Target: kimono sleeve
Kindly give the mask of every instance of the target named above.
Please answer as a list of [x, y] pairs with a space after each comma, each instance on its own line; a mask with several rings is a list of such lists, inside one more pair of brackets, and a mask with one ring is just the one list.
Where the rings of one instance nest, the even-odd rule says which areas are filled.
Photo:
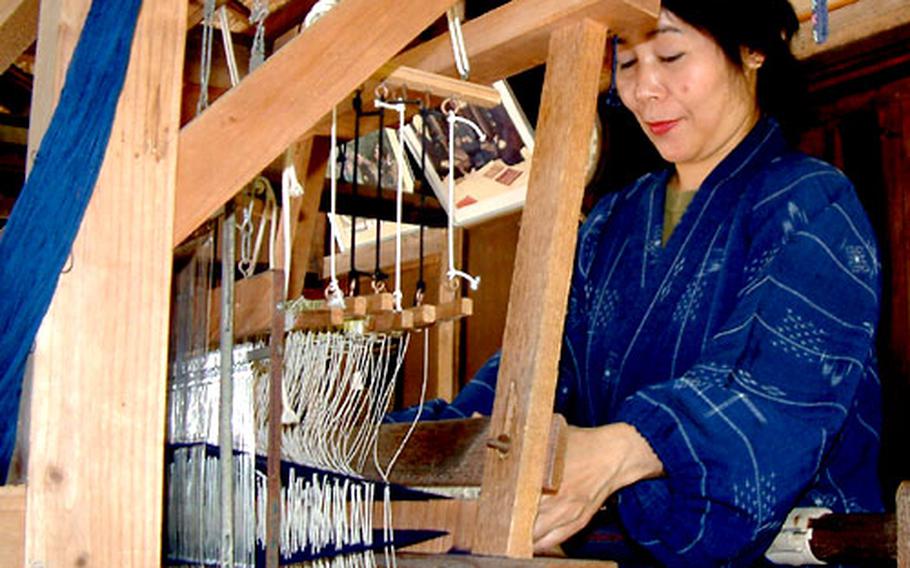
[[[822, 187], [804, 183], [773, 203], [757, 203], [751, 213], [758, 221], [741, 289], [729, 317], [705, 346], [697, 363], [680, 378], [641, 390], [623, 402], [616, 421], [634, 425], [663, 461], [666, 477], [637, 483], [619, 493], [619, 514], [631, 537], [667, 565], [705, 566], [722, 564], [748, 565], [764, 552], [786, 515], [823, 468], [826, 457], [844, 429], [862, 382], [870, 380], [866, 372], [874, 345], [874, 332], [879, 310], [879, 267], [871, 230], [849, 182], [842, 176]], [[773, 207], [776, 212], [768, 215], [762, 207]]]

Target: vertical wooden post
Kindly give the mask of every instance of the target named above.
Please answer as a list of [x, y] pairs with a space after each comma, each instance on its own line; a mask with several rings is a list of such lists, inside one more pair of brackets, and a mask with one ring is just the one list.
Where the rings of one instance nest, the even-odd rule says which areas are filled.
[[281, 460], [281, 422], [283, 410], [282, 390], [284, 353], [285, 313], [281, 306], [284, 299], [285, 279], [283, 270], [272, 271], [271, 302], [272, 317], [269, 341], [270, 358], [268, 444], [267, 453], [267, 489], [266, 568], [278, 568], [280, 563], [281, 495], [280, 464]]
[[897, 547], [897, 564], [898, 568], [910, 568], [910, 481], [905, 481], [899, 487], [896, 498], [897, 524], [897, 536], [898, 540]]
[[532, 557], [532, 531], [543, 479], [563, 326], [584, 182], [587, 149], [595, 118], [598, 84], [604, 61], [607, 31], [605, 25], [585, 19], [552, 33], [537, 132], [537, 143], [520, 234], [503, 344], [503, 353], [491, 426], [491, 435], [510, 444], [509, 452], [487, 449], [479, 517], [485, 521], [475, 531], [473, 553], [515, 557]]
[[[140, 15], [128, 73], [102, 171], [73, 250], [73, 269], [63, 276], [35, 344], [26, 525], [26, 565], [32, 567], [75, 566], [160, 566], [163, 489], [168, 316], [169, 312], [178, 124], [187, 5], [185, 0], [145, 1]], [[37, 100], [54, 100], [54, 91], [74, 45], [90, 0], [46, 0], [42, 6], [40, 36], [71, 40], [58, 58], [59, 43], [49, 52], [39, 46], [39, 60], [56, 60], [56, 65], [37, 66], [52, 76], [38, 78]]]
[[[299, 218], [294, 241], [291, 266], [286, 268], [289, 272], [288, 298], [295, 298], [302, 295], [313, 247], [316, 242], [321, 242], [316, 235], [319, 225], [319, 207], [325, 184], [325, 175], [330, 153], [330, 144], [328, 139], [324, 137], [313, 138], [309, 148], [303, 147], [297, 150], [308, 150], [306, 154], [300, 153], [295, 161], [298, 165], [298, 175], [303, 176], [304, 194], [297, 214], [298, 218], [292, 218], [292, 223]], [[321, 257], [324, 251], [319, 250], [317, 254]]]

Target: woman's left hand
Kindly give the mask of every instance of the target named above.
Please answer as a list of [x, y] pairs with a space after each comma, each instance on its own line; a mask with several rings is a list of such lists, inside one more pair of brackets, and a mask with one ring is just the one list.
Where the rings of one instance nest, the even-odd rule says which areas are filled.
[[662, 464], [647, 442], [632, 425], [618, 423], [594, 428], [569, 428], [563, 477], [558, 492], [554, 494], [545, 494], [541, 498], [533, 533], [535, 552], [551, 550], [585, 527], [606, 499], [616, 491], [639, 480], [659, 476], [663, 471]]

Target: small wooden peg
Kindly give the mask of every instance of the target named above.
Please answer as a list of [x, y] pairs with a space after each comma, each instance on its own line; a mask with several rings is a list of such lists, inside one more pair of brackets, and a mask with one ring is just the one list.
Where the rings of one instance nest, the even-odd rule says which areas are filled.
[[436, 306], [436, 322], [456, 320], [473, 315], [473, 300], [470, 298], [459, 298], [457, 300]]

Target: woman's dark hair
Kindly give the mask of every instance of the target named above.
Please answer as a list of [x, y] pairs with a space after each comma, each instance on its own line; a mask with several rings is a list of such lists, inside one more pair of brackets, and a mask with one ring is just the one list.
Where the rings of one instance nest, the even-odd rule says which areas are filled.
[[757, 96], [759, 107], [764, 114], [774, 116], [791, 134], [798, 130], [805, 118], [804, 107], [806, 99], [805, 81], [800, 64], [790, 50], [790, 41], [799, 28], [799, 20], [789, 0], [664, 0], [662, 6], [690, 25], [711, 36], [734, 65], [742, 67], [741, 47], [745, 47], [765, 55], [765, 60], [758, 73]]

